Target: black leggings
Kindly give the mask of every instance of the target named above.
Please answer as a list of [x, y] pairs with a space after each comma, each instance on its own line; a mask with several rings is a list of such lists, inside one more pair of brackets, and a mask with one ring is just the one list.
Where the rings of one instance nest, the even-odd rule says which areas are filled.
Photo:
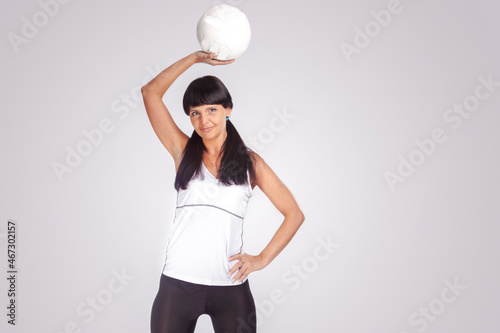
[[194, 332], [197, 320], [200, 315], [205, 314], [210, 316], [215, 333], [256, 333], [256, 310], [254, 300], [249, 286], [248, 279], [242, 284], [229, 286], [213, 286], [196, 284], [170, 277], [162, 274], [157, 295], [153, 303], [151, 315], [151, 333], [190, 333]]

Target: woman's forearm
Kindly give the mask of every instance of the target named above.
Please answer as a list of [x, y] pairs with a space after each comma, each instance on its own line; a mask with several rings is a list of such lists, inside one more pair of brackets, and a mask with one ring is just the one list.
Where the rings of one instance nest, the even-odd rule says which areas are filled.
[[298, 213], [290, 216], [285, 217], [285, 218], [281, 225], [278, 229], [269, 243], [262, 251], [259, 255], [264, 261], [266, 266], [270, 264], [288, 244], [296, 233], [302, 224], [305, 218], [303, 214], [300, 210]]
[[170, 66], [165, 69], [149, 82], [142, 87], [142, 91], [158, 95], [163, 96], [168, 89], [179, 76], [183, 73], [190, 67], [197, 62], [196, 54], [191, 54], [174, 63]]

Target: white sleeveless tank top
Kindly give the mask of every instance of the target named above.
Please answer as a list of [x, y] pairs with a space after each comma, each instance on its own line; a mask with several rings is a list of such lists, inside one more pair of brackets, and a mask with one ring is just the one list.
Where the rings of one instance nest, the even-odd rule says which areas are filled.
[[192, 283], [208, 285], [236, 285], [241, 284], [247, 280], [231, 282], [235, 274], [228, 276], [229, 271], [239, 260], [228, 261], [229, 257], [235, 254], [244, 252], [243, 245], [243, 223], [247, 207], [247, 203], [253, 192], [250, 182], [250, 177], [247, 171], [248, 185], [224, 185], [215, 177], [211, 174], [202, 161], [202, 170], [200, 175], [191, 179], [186, 190], [179, 189], [177, 196], [177, 203], [172, 227], [168, 238], [165, 263], [163, 270], [165, 275]]

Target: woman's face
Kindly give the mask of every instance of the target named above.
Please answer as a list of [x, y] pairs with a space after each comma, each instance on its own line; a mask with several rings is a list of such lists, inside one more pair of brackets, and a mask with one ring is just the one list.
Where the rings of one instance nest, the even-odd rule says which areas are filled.
[[226, 131], [226, 117], [230, 116], [231, 112], [230, 108], [225, 108], [219, 104], [212, 105], [203, 105], [190, 108], [189, 116], [192, 124], [197, 133], [204, 139], [213, 139], [218, 137]]

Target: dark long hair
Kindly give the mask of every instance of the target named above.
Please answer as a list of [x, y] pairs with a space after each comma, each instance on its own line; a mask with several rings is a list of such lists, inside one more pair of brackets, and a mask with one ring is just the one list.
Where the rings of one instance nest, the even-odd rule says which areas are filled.
[[[241, 185], [248, 184], [247, 170], [250, 174], [251, 179], [255, 179], [254, 160], [249, 153], [253, 151], [246, 146], [230, 120], [226, 120], [226, 126], [227, 136], [221, 148], [220, 154], [222, 155], [221, 162], [217, 177], [223, 185]], [[183, 99], [183, 104], [184, 112], [189, 115], [190, 107], [213, 104], [219, 104], [226, 108], [233, 108], [232, 98], [227, 89], [220, 79], [214, 76], [205, 76], [192, 81], [186, 89]], [[203, 152], [207, 150], [202, 139], [195, 130], [194, 130], [184, 149], [183, 156], [176, 175], [175, 182], [175, 190], [186, 189], [193, 176], [197, 176], [201, 173]]]

